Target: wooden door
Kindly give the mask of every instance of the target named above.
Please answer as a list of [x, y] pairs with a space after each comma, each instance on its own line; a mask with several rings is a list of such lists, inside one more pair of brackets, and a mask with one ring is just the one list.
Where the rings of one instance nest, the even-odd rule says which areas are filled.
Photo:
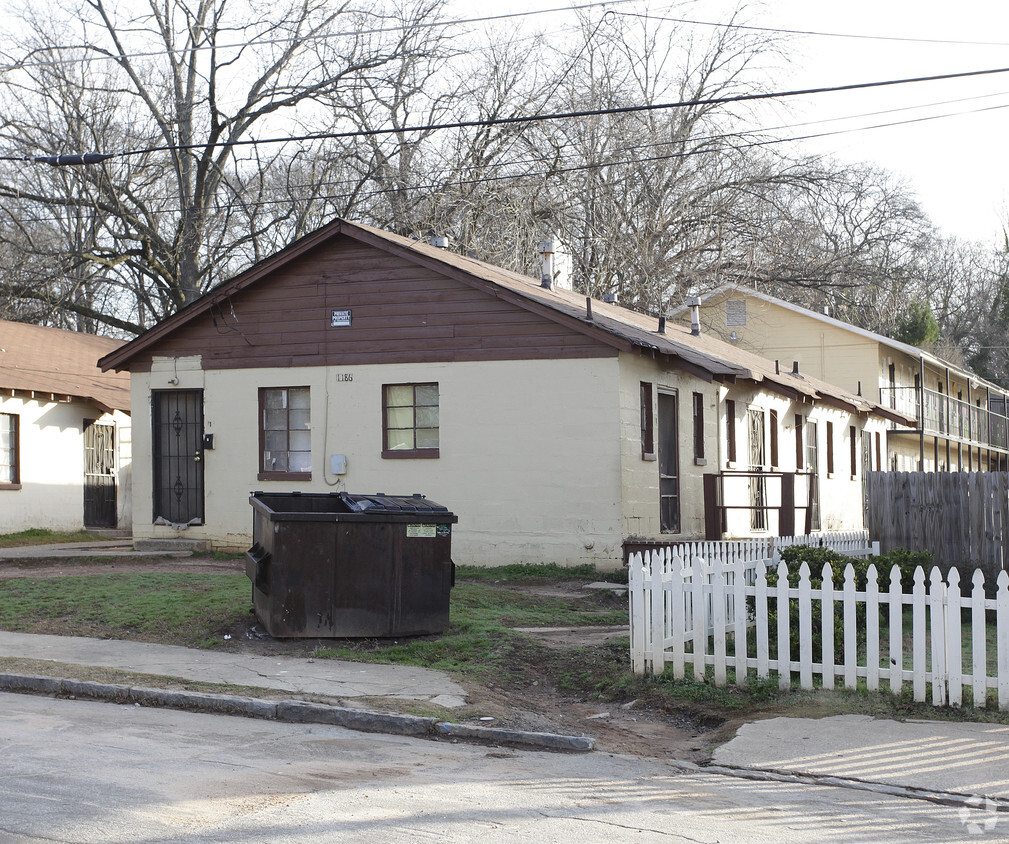
[[677, 394], [658, 392], [658, 448], [660, 511], [660, 528], [663, 533], [679, 533], [681, 529], [680, 520], [679, 473], [678, 452], [678, 417]]
[[204, 520], [203, 419], [203, 393], [198, 390], [167, 390], [152, 393], [153, 435], [154, 520], [162, 518], [176, 524], [202, 524]]

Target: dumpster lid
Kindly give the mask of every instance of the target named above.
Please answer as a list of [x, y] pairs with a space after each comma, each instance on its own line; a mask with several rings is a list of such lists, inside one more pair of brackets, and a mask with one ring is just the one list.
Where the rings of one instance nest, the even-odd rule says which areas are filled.
[[448, 508], [430, 500], [419, 494], [408, 495], [388, 495], [384, 493], [372, 494], [353, 494], [342, 491], [339, 495], [348, 508], [353, 512], [415, 514], [449, 514]]

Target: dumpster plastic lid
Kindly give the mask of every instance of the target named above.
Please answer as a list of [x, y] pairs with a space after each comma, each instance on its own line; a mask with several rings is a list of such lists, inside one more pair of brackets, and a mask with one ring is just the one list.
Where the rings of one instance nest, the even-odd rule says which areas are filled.
[[388, 495], [384, 493], [369, 495], [341, 492], [339, 495], [348, 508], [353, 512], [416, 514], [449, 514], [448, 508], [426, 498], [419, 494], [407, 495]]

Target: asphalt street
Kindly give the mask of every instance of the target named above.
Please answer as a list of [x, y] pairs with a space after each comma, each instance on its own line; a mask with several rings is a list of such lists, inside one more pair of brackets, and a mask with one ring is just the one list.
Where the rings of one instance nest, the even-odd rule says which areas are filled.
[[1009, 831], [1009, 816], [989, 817], [925, 801], [820, 785], [754, 781], [700, 771], [682, 771], [663, 762], [603, 753], [567, 754], [527, 751], [354, 732], [335, 727], [286, 723], [94, 702], [0, 694], [0, 759], [0, 839], [6, 842], [277, 842], [556, 841], [812, 842], [955, 841], [1002, 840]]

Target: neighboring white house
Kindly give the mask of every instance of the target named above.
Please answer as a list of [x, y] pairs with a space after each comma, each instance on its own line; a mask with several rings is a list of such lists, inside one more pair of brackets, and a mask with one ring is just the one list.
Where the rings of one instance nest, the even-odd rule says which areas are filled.
[[337, 220], [235, 277], [99, 362], [103, 368], [131, 371], [134, 414], [134, 538], [138, 540], [183, 536], [223, 548], [246, 548], [251, 540], [253, 490], [422, 493], [458, 514], [452, 553], [457, 562], [491, 565], [513, 562], [620, 565], [625, 543], [720, 536], [862, 527], [862, 465], [850, 443], [879, 434], [898, 413], [807, 376], [775, 371], [774, 364], [716, 338], [541, 283], [536, 280], [370, 227]]
[[129, 527], [132, 520], [130, 501], [130, 427], [128, 378], [115, 373], [104, 373], [95, 365], [99, 357], [123, 345], [120, 340], [0, 320], [0, 532], [13, 532], [31, 528], [77, 530], [83, 527]]

